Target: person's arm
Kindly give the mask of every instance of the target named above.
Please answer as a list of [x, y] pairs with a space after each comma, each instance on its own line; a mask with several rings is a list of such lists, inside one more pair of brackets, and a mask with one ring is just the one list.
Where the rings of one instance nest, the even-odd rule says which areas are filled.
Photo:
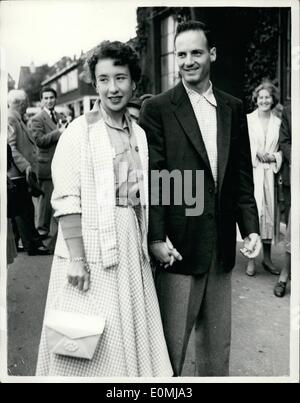
[[74, 121], [65, 132], [57, 146], [55, 154], [52, 163], [52, 176], [54, 188], [51, 201], [55, 212], [54, 215], [59, 221], [70, 255], [70, 262], [68, 270], [68, 277], [70, 284], [84, 291], [88, 291], [90, 275], [87, 265], [82, 235], [81, 224], [81, 173], [80, 169], [81, 165], [81, 142], [82, 132], [86, 129], [80, 122]]
[[68, 248], [70, 256], [70, 263], [68, 269], [68, 279], [69, 283], [76, 287], [80, 290], [87, 291], [89, 288], [89, 284], [90, 278], [89, 271], [86, 260], [83, 239], [82, 235], [81, 214], [72, 214], [68, 215], [59, 217], [59, 222], [61, 227], [63, 236]]
[[253, 169], [252, 167], [251, 154], [247, 121], [241, 101], [238, 106], [239, 120], [239, 129], [240, 133], [239, 150], [238, 195], [238, 215], [237, 219], [242, 238], [246, 238], [251, 234], [259, 234], [259, 223], [257, 207], [254, 195]]
[[33, 117], [31, 123], [31, 128], [36, 144], [39, 148], [43, 148], [46, 149], [57, 143], [63, 131], [63, 129], [62, 128], [53, 130], [47, 133], [46, 132], [45, 128], [43, 123], [39, 118]]
[[10, 127], [8, 131], [7, 140], [8, 143], [11, 148], [12, 156], [15, 164], [21, 173], [25, 175], [27, 169], [28, 171], [31, 167], [31, 166], [30, 162], [26, 159], [22, 153], [18, 148], [17, 141], [18, 136], [20, 136], [22, 128], [18, 122], [15, 118], [9, 116], [8, 119], [8, 123]]
[[290, 119], [289, 121], [287, 114], [289, 113], [285, 108], [282, 115], [282, 120], [280, 128], [279, 143], [280, 148], [282, 151], [285, 159], [288, 161], [289, 165], [291, 164], [291, 134]]
[[164, 141], [163, 130], [159, 108], [150, 100], [145, 102], [140, 113], [139, 124], [145, 131], [149, 149], [149, 190], [150, 194], [149, 201], [150, 205], [149, 212], [149, 232], [148, 236], [149, 242], [161, 240], [162, 241], [166, 241], [166, 221], [165, 217], [166, 213], [166, 207], [161, 204], [157, 205], [151, 205], [151, 198], [155, 193], [160, 199], [160, 204], [162, 199], [162, 192], [161, 183], [159, 189], [154, 188], [151, 182], [151, 174], [154, 170], [159, 172], [166, 168], [165, 144]]

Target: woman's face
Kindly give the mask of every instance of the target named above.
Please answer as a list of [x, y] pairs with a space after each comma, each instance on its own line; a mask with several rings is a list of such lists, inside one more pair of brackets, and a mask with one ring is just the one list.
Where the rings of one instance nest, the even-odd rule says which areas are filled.
[[257, 99], [257, 105], [259, 110], [262, 111], [266, 112], [270, 110], [272, 106], [273, 102], [273, 99], [269, 91], [265, 89], [263, 89], [259, 91]]
[[98, 61], [95, 67], [96, 88], [100, 98], [102, 106], [107, 113], [111, 115], [124, 112], [135, 88], [135, 84], [132, 80], [128, 66], [124, 66], [114, 65], [114, 59], [104, 59]]

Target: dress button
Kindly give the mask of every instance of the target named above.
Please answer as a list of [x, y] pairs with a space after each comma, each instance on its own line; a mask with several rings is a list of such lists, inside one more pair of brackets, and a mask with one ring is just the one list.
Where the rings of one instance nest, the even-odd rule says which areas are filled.
[[214, 191], [214, 190], [211, 186], [209, 189], [209, 193], [213, 193]]
[[213, 214], [209, 213], [208, 216], [209, 219], [213, 219], [214, 215], [213, 217]]
[[139, 152], [139, 147], [137, 145], [135, 148], [136, 153], [137, 152]]

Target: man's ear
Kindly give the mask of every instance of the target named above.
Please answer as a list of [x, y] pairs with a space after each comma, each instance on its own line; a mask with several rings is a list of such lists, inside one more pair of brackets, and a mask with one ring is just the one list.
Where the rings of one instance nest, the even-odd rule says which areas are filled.
[[212, 47], [210, 50], [210, 58], [211, 62], [215, 62], [217, 57], [217, 54], [216, 47]]
[[136, 89], [136, 84], [137, 83], [133, 82], [133, 91], [137, 90]]

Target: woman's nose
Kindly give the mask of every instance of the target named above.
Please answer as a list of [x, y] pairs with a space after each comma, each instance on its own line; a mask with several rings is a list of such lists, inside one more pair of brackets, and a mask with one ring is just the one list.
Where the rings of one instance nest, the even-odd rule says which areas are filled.
[[118, 88], [116, 84], [115, 80], [111, 80], [109, 83], [109, 91], [113, 93], [118, 91]]

